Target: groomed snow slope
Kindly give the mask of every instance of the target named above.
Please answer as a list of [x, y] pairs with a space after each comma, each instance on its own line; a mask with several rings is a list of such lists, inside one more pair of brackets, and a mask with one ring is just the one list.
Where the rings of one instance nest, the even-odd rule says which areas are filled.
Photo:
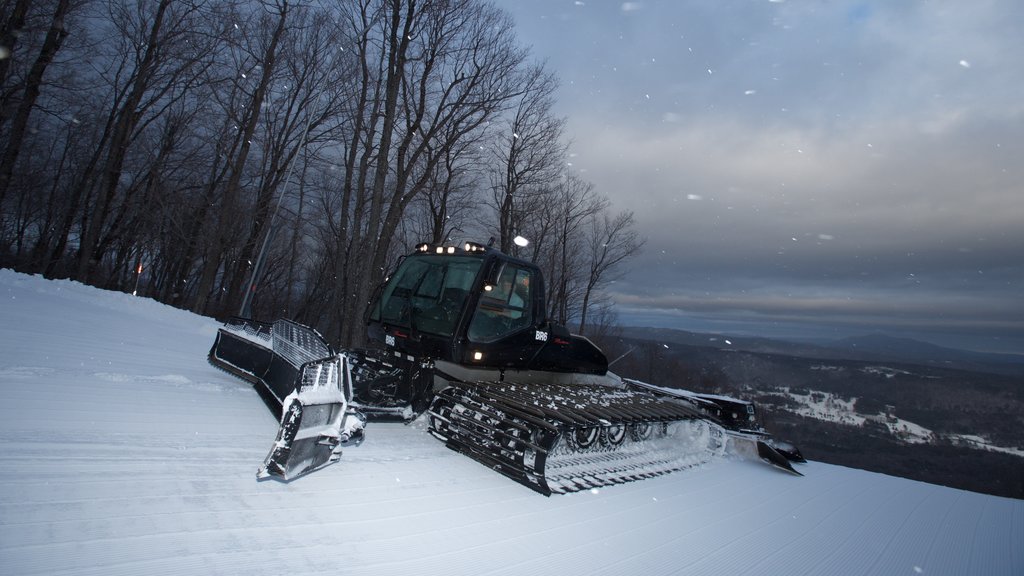
[[595, 491], [545, 498], [446, 448], [427, 434], [421, 421], [408, 426], [370, 423], [365, 444], [346, 450], [340, 463], [289, 484], [257, 481], [254, 474], [274, 439], [276, 423], [251, 387], [207, 365], [205, 356], [218, 326], [215, 322], [141, 298], [0, 270], [0, 449], [4, 464], [0, 494], [0, 574], [53, 574], [242, 574], [424, 574], [645, 574], [889, 574], [976, 574], [1018, 576], [1024, 573], [1024, 503], [813, 462], [800, 468], [807, 475], [799, 479], [754, 462], [721, 460], [695, 470]]

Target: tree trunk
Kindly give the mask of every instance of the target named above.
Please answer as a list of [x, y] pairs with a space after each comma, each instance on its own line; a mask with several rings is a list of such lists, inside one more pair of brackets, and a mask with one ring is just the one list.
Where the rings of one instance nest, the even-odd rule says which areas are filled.
[[[16, 43], [23, 30], [28, 10], [31, 4], [31, 0], [17, 0], [0, 33], [0, 46], [7, 50], [7, 56], [0, 59], [0, 88], [6, 83], [11, 62], [14, 57], [14, 52]], [[0, 101], [0, 128], [6, 118], [6, 101]]]
[[268, 46], [263, 56], [263, 68], [260, 82], [247, 107], [246, 118], [240, 141], [240, 148], [232, 163], [222, 202], [220, 216], [218, 220], [218, 236], [220, 240], [215, 248], [216, 252], [206, 263], [200, 280], [196, 302], [192, 310], [199, 314], [206, 314], [208, 306], [209, 296], [221, 265], [228, 238], [224, 237], [224, 229], [229, 221], [236, 219], [237, 215], [234, 210], [242, 176], [251, 146], [250, 142], [258, 123], [260, 113], [270, 82], [276, 60], [278, 44], [284, 33], [289, 3], [283, 1], [279, 14], [279, 19]]
[[157, 59], [160, 46], [159, 37], [163, 24], [163, 19], [172, 0], [161, 0], [158, 6], [151, 25], [146, 50], [135, 74], [134, 82], [126, 100], [118, 112], [107, 153], [97, 204], [93, 209], [90, 224], [83, 232], [80, 244], [80, 255], [78, 269], [78, 278], [84, 282], [89, 282], [93, 269], [102, 256], [98, 244], [101, 232], [107, 220], [113, 200], [119, 186], [127, 151], [132, 134], [138, 124], [141, 114], [138, 108], [144, 94], [149, 89], [154, 67], [158, 65]]
[[366, 339], [362, 332], [361, 320], [369, 303], [371, 287], [379, 282], [385, 274], [382, 270], [391, 241], [381, 233], [387, 178], [390, 167], [390, 152], [396, 125], [396, 114], [402, 80], [404, 76], [408, 49], [412, 38], [411, 29], [416, 11], [416, 0], [407, 0], [404, 13], [401, 1], [393, 2], [388, 29], [388, 48], [387, 69], [383, 102], [383, 123], [380, 135], [371, 190], [369, 218], [365, 237], [369, 245], [361, 248], [360, 253], [370, 253], [369, 267], [360, 270], [345, 316], [349, 325], [348, 329], [343, 331], [343, 336], [347, 342], [359, 345]]
[[3, 203], [24, 138], [31, 112], [40, 93], [44, 73], [55, 57], [68, 33], [64, 26], [64, 19], [70, 8], [70, 0], [59, 0], [51, 20], [51, 24], [37, 58], [30, 70], [26, 80], [22, 99], [12, 120], [8, 136], [8, 143], [0, 162], [0, 206]]

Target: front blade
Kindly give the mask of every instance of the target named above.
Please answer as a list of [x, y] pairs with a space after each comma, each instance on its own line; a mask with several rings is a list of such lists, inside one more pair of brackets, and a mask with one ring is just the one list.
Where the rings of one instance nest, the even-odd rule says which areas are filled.
[[761, 460], [780, 470], [799, 476], [804, 475], [795, 469], [785, 455], [764, 440], [762, 436], [731, 431], [725, 432], [729, 437], [730, 452], [735, 455], [748, 460]]
[[301, 392], [287, 397], [277, 437], [271, 450], [258, 474], [260, 478], [275, 476], [287, 481], [318, 469], [338, 460], [341, 454], [336, 450], [341, 442], [340, 421], [345, 408], [344, 401], [321, 403], [304, 403]]
[[759, 438], [756, 442], [758, 456], [766, 462], [782, 470], [798, 476], [803, 476], [803, 474], [796, 470], [785, 456], [777, 450]]
[[798, 448], [790, 442], [772, 439], [771, 444], [773, 448], [781, 454], [788, 460], [792, 462], [805, 463], [807, 462]]
[[350, 380], [348, 360], [343, 354], [329, 358], [306, 363], [302, 367], [299, 382], [294, 391], [285, 398], [277, 437], [263, 465], [258, 472], [258, 478], [277, 477], [287, 481], [318, 469], [338, 460], [340, 456], [339, 446], [353, 439], [361, 438], [363, 421], [358, 413], [349, 412], [344, 390], [348, 388]]

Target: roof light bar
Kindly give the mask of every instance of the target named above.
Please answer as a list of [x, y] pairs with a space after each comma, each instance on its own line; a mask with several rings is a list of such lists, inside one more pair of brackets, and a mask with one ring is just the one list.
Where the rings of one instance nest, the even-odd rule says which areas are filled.
[[[434, 245], [425, 242], [415, 245], [415, 252], [426, 253], [432, 252], [438, 254], [448, 254], [453, 255], [459, 252], [460, 247], [452, 245], [448, 246], [442, 245]], [[481, 244], [473, 242], [466, 242], [461, 248], [463, 251], [473, 253], [481, 253], [486, 251], [487, 247]]]

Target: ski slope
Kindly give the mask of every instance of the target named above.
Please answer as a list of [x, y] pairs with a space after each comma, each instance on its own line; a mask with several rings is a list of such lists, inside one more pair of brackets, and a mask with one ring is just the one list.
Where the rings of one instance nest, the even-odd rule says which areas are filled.
[[277, 424], [251, 387], [207, 365], [206, 355], [218, 325], [213, 321], [142, 298], [0, 270], [0, 452], [5, 463], [0, 498], [0, 573], [15, 575], [315, 574], [642, 575], [681, 574], [1024, 575], [1024, 503], [814, 462], [801, 467], [801, 479], [758, 463], [724, 459], [690, 471], [589, 492], [546, 498], [443, 447], [419, 420], [410, 425], [369, 423], [366, 443], [346, 450], [340, 463], [290, 483], [256, 480], [255, 474], [274, 438]]

